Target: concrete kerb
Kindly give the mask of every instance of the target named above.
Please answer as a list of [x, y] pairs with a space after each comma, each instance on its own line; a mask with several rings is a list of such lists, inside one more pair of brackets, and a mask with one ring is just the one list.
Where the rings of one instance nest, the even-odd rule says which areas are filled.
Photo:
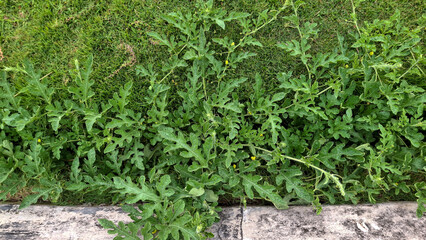
[[[395, 202], [375, 205], [352, 205], [324, 206], [321, 215], [317, 215], [311, 206], [294, 206], [287, 210], [277, 210], [272, 207], [259, 207], [251, 206], [246, 208], [236, 207], [224, 208], [221, 214], [221, 221], [210, 228], [215, 235], [214, 239], [220, 240], [231, 239], [257, 240], [264, 239], [335, 239], [343, 240], [348, 239], [404, 239], [417, 240], [426, 239], [426, 217], [418, 219], [415, 214], [417, 203], [413, 202]], [[0, 239], [14, 240], [19, 239], [47, 239], [51, 240], [60, 239], [84, 240], [89, 239], [113, 239], [113, 235], [109, 235], [99, 224], [97, 219], [106, 218], [116, 223], [120, 221], [127, 222], [131, 220], [119, 207], [113, 206], [81, 207], [71, 207], [40, 205], [34, 205], [22, 210], [18, 210], [18, 205], [4, 204], [0, 206]]]

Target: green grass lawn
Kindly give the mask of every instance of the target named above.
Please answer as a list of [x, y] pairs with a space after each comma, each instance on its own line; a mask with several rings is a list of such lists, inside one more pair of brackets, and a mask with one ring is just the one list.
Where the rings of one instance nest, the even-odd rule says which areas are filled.
[[[152, 31], [167, 32], [175, 29], [165, 27], [165, 22], [159, 17], [162, 14], [183, 9], [193, 9], [196, 1], [173, 1], [167, 0], [127, 1], [123, 0], [109, 1], [39, 1], [0, 1], [0, 45], [4, 58], [0, 63], [0, 68], [21, 64], [24, 59], [29, 59], [46, 74], [50, 73], [49, 78], [57, 88], [64, 87], [70, 80], [68, 70], [73, 67], [75, 59], [84, 59], [90, 54], [94, 55], [94, 69], [93, 76], [99, 101], [111, 97], [127, 80], [134, 80], [134, 89], [142, 90], [148, 86], [135, 76], [135, 64], [146, 65], [150, 63], [159, 65], [169, 56], [146, 33]], [[233, 74], [253, 78], [256, 72], [265, 77], [272, 78], [278, 72], [296, 68], [296, 60], [283, 51], [276, 50], [276, 43], [295, 38], [297, 31], [281, 18], [289, 14], [288, 8], [277, 20], [258, 32], [255, 36], [265, 47], [252, 49], [259, 55], [250, 59]], [[319, 24], [319, 38], [312, 46], [315, 51], [329, 52], [337, 43], [336, 33], [346, 36], [355, 30], [350, 16], [351, 10], [350, 0], [308, 0], [301, 10], [300, 17], [305, 21], [315, 22]], [[357, 9], [360, 22], [388, 18], [398, 8], [401, 12], [401, 17], [408, 27], [415, 27], [424, 12], [425, 4], [423, 0], [394, 0], [392, 1], [366, 1]], [[215, 1], [215, 5], [227, 10], [246, 12], [256, 15], [266, 9], [277, 9], [285, 1], [271, 0], [256, 1], [252, 0], [236, 0], [232, 1]], [[232, 25], [220, 34], [238, 39]], [[133, 107], [138, 108], [138, 94], [133, 94]]]

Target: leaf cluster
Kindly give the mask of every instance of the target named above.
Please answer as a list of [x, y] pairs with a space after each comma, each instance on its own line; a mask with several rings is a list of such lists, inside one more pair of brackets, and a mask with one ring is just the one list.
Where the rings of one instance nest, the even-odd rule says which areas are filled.
[[[137, 66], [136, 75], [149, 86], [138, 103], [147, 111], [136, 111], [128, 106], [134, 85], [130, 80], [110, 99], [99, 104], [95, 100], [94, 82], [91, 78], [93, 58], [89, 57], [82, 67], [77, 60], [72, 73], [74, 80], [64, 93], [49, 86], [48, 75], [44, 76], [29, 63], [2, 71], [0, 75], [0, 201], [7, 198], [30, 186], [32, 194], [22, 200], [21, 209], [42, 199], [57, 203], [64, 191], [79, 195], [93, 194], [110, 198], [113, 203], [140, 204], [122, 206], [134, 222], [117, 224], [105, 219], [99, 222], [119, 239], [204, 239], [212, 235], [205, 231], [218, 219], [219, 201], [225, 198], [240, 199], [241, 203], [257, 199], [270, 200], [278, 209], [285, 209], [294, 204], [311, 204], [321, 213], [321, 202], [350, 201], [355, 204], [366, 198], [374, 204], [383, 192], [415, 194], [419, 202], [418, 217], [424, 213], [425, 195], [424, 174], [426, 170], [424, 133], [426, 127], [423, 116], [425, 93], [422, 50], [420, 46], [420, 29], [408, 29], [399, 22], [398, 11], [388, 20], [379, 20], [365, 24], [347, 40], [339, 35], [333, 52], [311, 52], [311, 44], [318, 32], [316, 23], [303, 23], [297, 14], [304, 1], [288, 1], [278, 10], [265, 11], [256, 16], [245, 13], [230, 12], [214, 7], [213, 1], [200, 2], [195, 12], [169, 13], [161, 18], [179, 34], [149, 32], [148, 36], [170, 55], [169, 60], [157, 65]], [[287, 10], [291, 12], [286, 18], [299, 34], [299, 38], [277, 44], [277, 50], [289, 53], [304, 68], [304, 72], [280, 72], [272, 79], [263, 79], [259, 72], [254, 79], [229, 77], [229, 72], [255, 54], [248, 49], [262, 46], [254, 34]], [[239, 39], [230, 39], [222, 35], [233, 23], [241, 32]], [[275, 88], [266, 88], [265, 80], [277, 82]], [[70, 96], [64, 100], [57, 96]], [[13, 72], [13, 79], [6, 75]], [[20, 87], [19, 81], [27, 83]]]

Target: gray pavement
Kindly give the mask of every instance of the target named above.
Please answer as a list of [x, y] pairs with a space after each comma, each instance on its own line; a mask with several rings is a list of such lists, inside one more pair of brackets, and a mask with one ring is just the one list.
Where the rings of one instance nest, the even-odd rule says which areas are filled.
[[[277, 210], [272, 207], [255, 207], [251, 206], [246, 208], [236, 207], [225, 208], [221, 214], [221, 221], [211, 228], [216, 240], [235, 239], [253, 240], [264, 239], [335, 239], [343, 240], [362, 239], [374, 239], [378, 240], [393, 239], [426, 240], [426, 216], [418, 220], [415, 214], [417, 204], [413, 202], [397, 202], [374, 205], [352, 205], [324, 206], [321, 214], [317, 215], [311, 206], [294, 206], [287, 210]], [[22, 210], [18, 210], [18, 205], [4, 204], [0, 206], [0, 239], [14, 240], [18, 239], [81, 240], [91, 239], [96, 240], [113, 239], [113, 235], [109, 235], [97, 222], [97, 218], [106, 218], [116, 223], [120, 221], [129, 222], [130, 218], [119, 207], [111, 206], [83, 207], [70, 207], [39, 205], [35, 205]]]

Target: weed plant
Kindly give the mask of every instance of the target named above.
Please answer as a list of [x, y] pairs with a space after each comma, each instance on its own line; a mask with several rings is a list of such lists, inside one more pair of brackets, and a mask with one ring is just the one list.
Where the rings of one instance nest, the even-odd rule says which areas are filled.
[[[424, 28], [424, 17], [417, 28], [407, 28], [401, 20], [398, 10], [389, 19], [360, 23], [357, 14], [358, 1], [351, 1], [350, 24], [355, 27], [346, 38], [339, 33], [333, 48], [323, 50], [312, 48], [319, 35], [318, 25], [299, 17], [304, 1], [287, 1], [276, 10], [266, 10], [256, 15], [240, 12], [228, 12], [213, 5], [213, 1], [197, 1], [195, 11], [172, 12], [161, 17], [166, 26], [160, 31], [148, 32], [149, 40], [168, 60], [151, 64], [136, 65], [135, 70], [139, 84], [146, 86], [145, 90], [135, 92], [133, 81], [127, 81], [107, 102], [97, 99], [92, 71], [94, 62], [92, 55], [82, 64], [75, 60], [71, 81], [64, 87], [58, 88], [49, 82], [50, 73], [43, 73], [27, 61], [16, 67], [7, 67], [0, 73], [0, 200], [7, 200], [24, 190], [32, 192], [23, 199], [20, 207], [25, 208], [41, 199], [56, 203], [65, 194], [72, 194], [77, 197], [100, 196], [114, 203], [121, 203], [134, 222], [117, 224], [102, 218], [99, 223], [118, 239], [202, 239], [213, 236], [206, 230], [218, 219], [219, 201], [224, 198], [239, 199], [242, 204], [258, 199], [269, 201], [281, 210], [295, 204], [310, 204], [320, 213], [322, 203], [351, 202], [355, 204], [364, 199], [374, 203], [384, 194], [415, 196], [418, 203], [417, 217], [424, 215], [426, 202], [424, 122], [425, 79], [421, 32]], [[296, 37], [275, 43], [274, 51], [291, 60], [295, 70], [250, 74], [237, 71], [265, 45], [254, 37], [256, 33], [267, 28], [279, 19], [296, 32]], [[118, 71], [132, 66], [135, 62], [132, 57]], [[121, 47], [132, 56], [136, 55], [128, 44]], [[256, 63], [260, 68], [265, 67], [265, 60]]]

